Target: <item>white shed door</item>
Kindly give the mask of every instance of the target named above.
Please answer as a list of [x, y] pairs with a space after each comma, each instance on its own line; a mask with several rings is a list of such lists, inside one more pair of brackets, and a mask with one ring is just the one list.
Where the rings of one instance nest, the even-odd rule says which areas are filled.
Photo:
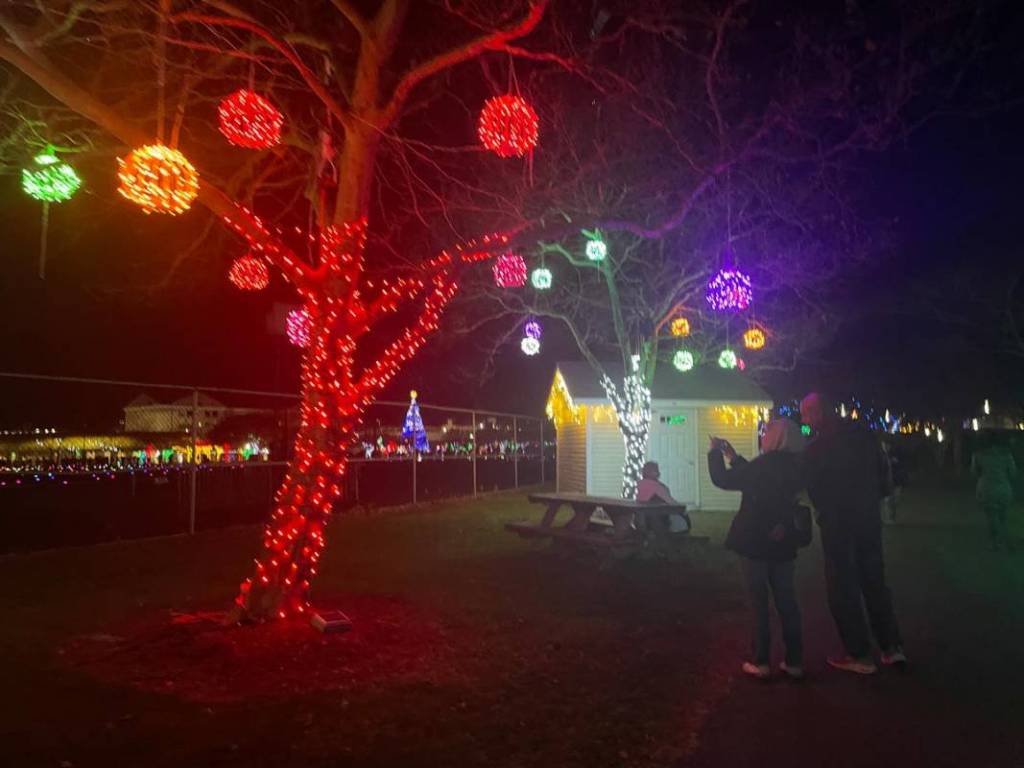
[[695, 409], [658, 407], [652, 410], [652, 421], [648, 449], [649, 460], [658, 462], [662, 481], [668, 486], [674, 498], [692, 508], [698, 505], [697, 447], [697, 414]]

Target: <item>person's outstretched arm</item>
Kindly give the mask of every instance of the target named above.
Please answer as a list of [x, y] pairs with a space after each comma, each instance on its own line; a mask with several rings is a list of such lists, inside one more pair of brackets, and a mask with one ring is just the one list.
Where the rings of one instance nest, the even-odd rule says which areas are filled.
[[722, 450], [713, 448], [708, 454], [708, 469], [713, 484], [720, 489], [727, 490], [742, 491], [746, 482], [748, 463], [744, 458], [738, 455], [734, 455], [731, 468], [727, 468]]

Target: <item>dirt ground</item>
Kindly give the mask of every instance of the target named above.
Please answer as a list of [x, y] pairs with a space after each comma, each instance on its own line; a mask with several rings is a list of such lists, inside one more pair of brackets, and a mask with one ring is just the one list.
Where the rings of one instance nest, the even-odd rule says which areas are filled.
[[356, 622], [351, 633], [325, 637], [300, 624], [223, 629], [216, 622], [257, 549], [256, 528], [0, 558], [0, 764], [14, 766], [460, 766], [831, 766], [1024, 766], [1024, 734], [1020, 725], [1024, 663], [1024, 545], [1016, 554], [991, 553], [968, 490], [946, 480], [910, 487], [898, 523], [885, 530], [889, 570], [911, 663], [909, 671], [861, 679], [825, 669], [824, 657], [838, 649], [824, 600], [818, 541], [798, 561], [810, 677], [804, 683], [747, 681], [737, 672], [748, 643], [747, 615], [734, 558], [720, 548], [729, 515], [697, 512], [694, 524], [712, 543], [690, 547], [680, 562], [637, 561], [602, 570], [591, 556], [566, 556], [504, 532], [503, 522], [538, 516], [522, 496], [509, 494], [376, 516], [350, 516], [334, 521], [314, 598], [317, 606], [344, 608]]

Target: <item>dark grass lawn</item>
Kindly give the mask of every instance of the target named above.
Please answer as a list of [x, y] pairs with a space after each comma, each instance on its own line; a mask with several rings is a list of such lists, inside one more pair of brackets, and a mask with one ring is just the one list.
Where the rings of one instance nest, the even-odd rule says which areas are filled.
[[692, 547], [683, 562], [634, 561], [601, 571], [591, 556], [567, 557], [503, 532], [503, 522], [536, 515], [522, 496], [511, 494], [372, 517], [351, 516], [334, 521], [314, 599], [319, 606], [344, 608], [356, 622], [351, 634], [327, 637], [297, 625], [223, 629], [210, 620], [227, 606], [257, 547], [258, 530], [248, 529], [0, 558], [0, 765], [22, 766], [648, 766], [1024, 766], [1024, 554], [988, 553], [979, 519], [965, 488], [939, 483], [909, 492], [900, 524], [886, 529], [891, 578], [912, 664], [910, 671], [861, 680], [824, 669], [824, 656], [837, 649], [824, 602], [818, 541], [799, 561], [810, 677], [803, 685], [742, 680], [737, 671], [748, 641], [745, 608], [733, 558], [719, 547], [729, 515], [697, 513], [695, 523], [712, 544]]

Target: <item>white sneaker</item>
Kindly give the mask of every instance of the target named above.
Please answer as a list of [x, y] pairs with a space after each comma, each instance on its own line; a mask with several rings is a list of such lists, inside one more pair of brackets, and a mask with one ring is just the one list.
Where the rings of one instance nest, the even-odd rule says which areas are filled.
[[792, 679], [797, 680], [803, 679], [804, 675], [804, 671], [802, 666], [790, 665], [783, 661], [778, 668]]
[[771, 669], [769, 665], [760, 665], [749, 662], [744, 662], [742, 666], [742, 671], [746, 674], [763, 680], [769, 678], [771, 674]]
[[871, 675], [877, 673], [877, 667], [872, 659], [868, 658], [859, 659], [849, 656], [833, 657], [828, 658], [827, 663], [834, 668], [863, 675]]
[[885, 666], [893, 666], [897, 665], [901, 666], [907, 664], [907, 659], [902, 647], [897, 646], [887, 652], [883, 652], [881, 655], [881, 663]]

